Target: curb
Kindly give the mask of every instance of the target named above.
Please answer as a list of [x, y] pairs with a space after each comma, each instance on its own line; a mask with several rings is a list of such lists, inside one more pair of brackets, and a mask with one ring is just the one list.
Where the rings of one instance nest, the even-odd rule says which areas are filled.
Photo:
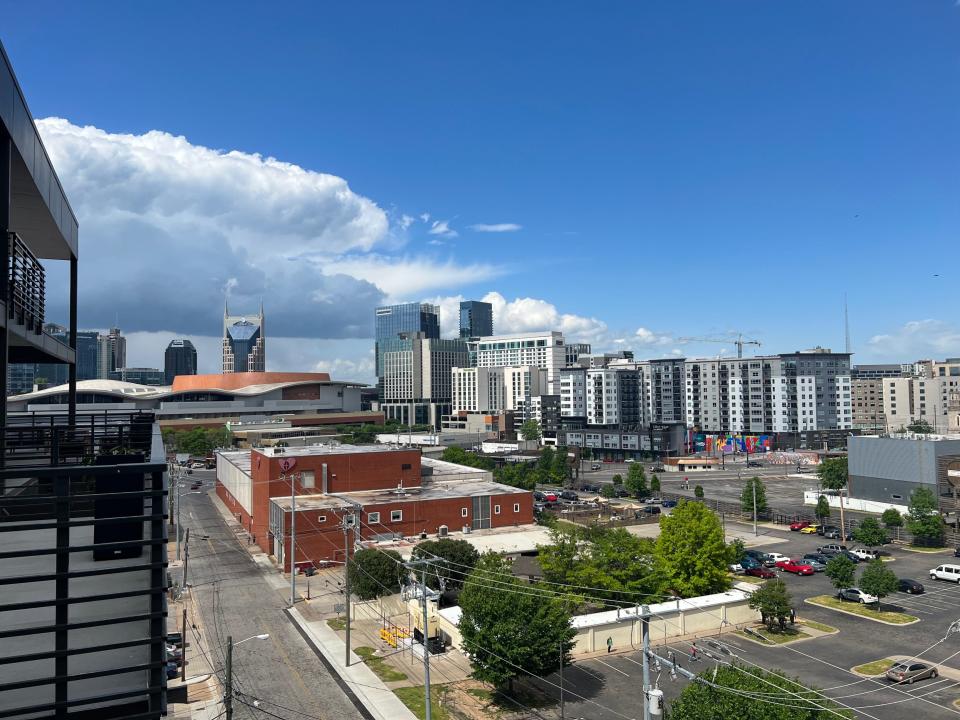
[[894, 627], [906, 627], [921, 622], [921, 618], [916, 618], [912, 621], [904, 623], [895, 623], [874, 618], [868, 616], [855, 613], [845, 610], [814, 602], [810, 599], [805, 599], [803, 603], [824, 609], [840, 613], [850, 616]]

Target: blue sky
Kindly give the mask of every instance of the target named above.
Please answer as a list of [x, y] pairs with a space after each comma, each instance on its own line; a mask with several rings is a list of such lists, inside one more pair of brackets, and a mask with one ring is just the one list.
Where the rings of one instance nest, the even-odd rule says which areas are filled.
[[[330, 300], [328, 311], [306, 308], [309, 339], [331, 341], [287, 351], [276, 367], [342, 361], [343, 372], [366, 373], [369, 306], [384, 299], [480, 297], [494, 290], [506, 301], [504, 329], [522, 329], [539, 317], [577, 316], [565, 325], [606, 348], [632, 346], [640, 355], [715, 354], [724, 346], [676, 343], [676, 338], [743, 330], [774, 353], [819, 344], [842, 348], [842, 296], [848, 292], [855, 361], [890, 361], [960, 354], [955, 277], [960, 250], [960, 9], [954, 1], [871, 2], [463, 3], [268, 4], [10, 4], [0, 34], [36, 118], [59, 117], [74, 127], [92, 126], [112, 136], [158, 132], [185, 137], [191, 147], [256, 153], [345, 180], [351, 192], [381, 209], [386, 225], [372, 227], [342, 246], [341, 206], [318, 201], [316, 213], [330, 213], [327, 241], [264, 239], [262, 225], [248, 228], [273, 254], [231, 240], [247, 219], [237, 208], [213, 208], [210, 215], [236, 216], [212, 238], [198, 237], [193, 244], [217, 247], [222, 238], [237, 261], [228, 277], [201, 273], [204, 286], [180, 294], [206, 307], [233, 277], [248, 302], [262, 293], [288, 315], [279, 287], [323, 287], [315, 295]], [[127, 209], [86, 190], [83, 162], [58, 161], [67, 191], [80, 212], [83, 249], [110, 248], [109, 258], [140, 240], [181, 265], [189, 248], [152, 235], [157, 215], [112, 231], [101, 218]], [[133, 332], [217, 335], [217, 308], [209, 332], [154, 309], [132, 285], [120, 325]], [[90, 294], [85, 323], [102, 326], [113, 318], [92, 289], [105, 282], [100, 263], [82, 276]], [[279, 218], [314, 213], [309, 197], [289, 211], [279, 199], [273, 207]], [[477, 225], [521, 225], [511, 232], [476, 232]], [[90, 163], [109, 177], [110, 151]], [[174, 171], [141, 185], [178, 182]], [[357, 317], [340, 316], [356, 297]], [[295, 337], [296, 329], [281, 322], [279, 335]]]

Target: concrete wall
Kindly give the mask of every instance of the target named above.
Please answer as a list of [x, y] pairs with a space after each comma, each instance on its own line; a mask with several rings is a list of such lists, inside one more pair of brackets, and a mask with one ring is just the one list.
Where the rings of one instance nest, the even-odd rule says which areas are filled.
[[[865, 500], [857, 498], [844, 498], [843, 505], [845, 510], [850, 510], [880, 514], [889, 508], [893, 508], [904, 514], [908, 511], [908, 504], [889, 503], [877, 501]], [[804, 491], [804, 504], [814, 506], [817, 504], [820, 494], [815, 491]], [[825, 495], [831, 508], [840, 508], [840, 497], [833, 495]]]

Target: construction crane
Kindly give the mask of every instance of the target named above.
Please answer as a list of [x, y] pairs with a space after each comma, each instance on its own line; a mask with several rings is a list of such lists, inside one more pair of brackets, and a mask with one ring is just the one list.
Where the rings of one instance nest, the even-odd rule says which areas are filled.
[[727, 344], [735, 344], [737, 348], [737, 355], [738, 359], [743, 358], [743, 345], [750, 345], [761, 346], [761, 342], [754, 340], [744, 339], [742, 333], [736, 333], [736, 337], [719, 338], [717, 337], [682, 337], [677, 339], [682, 342], [707, 342]]

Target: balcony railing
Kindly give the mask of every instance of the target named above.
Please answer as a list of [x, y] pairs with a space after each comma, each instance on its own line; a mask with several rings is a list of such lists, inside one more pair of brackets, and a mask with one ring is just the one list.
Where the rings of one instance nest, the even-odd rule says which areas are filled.
[[7, 309], [8, 319], [26, 327], [27, 331], [39, 335], [43, 332], [45, 305], [45, 270], [38, 259], [16, 233], [8, 233], [9, 256]]

